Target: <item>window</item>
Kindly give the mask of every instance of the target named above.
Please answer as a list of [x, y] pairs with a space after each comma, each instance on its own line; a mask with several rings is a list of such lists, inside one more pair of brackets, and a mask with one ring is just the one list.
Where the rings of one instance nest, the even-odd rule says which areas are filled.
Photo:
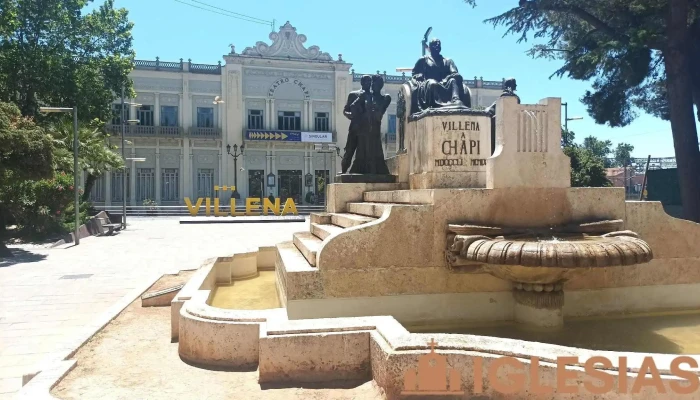
[[155, 200], [155, 176], [153, 168], [138, 168], [137, 171], [136, 193], [137, 197], [137, 201], [151, 200]]
[[214, 169], [198, 169], [197, 174], [197, 197], [200, 198], [214, 198]]
[[154, 126], [154, 115], [153, 106], [149, 105], [143, 105], [138, 108], [137, 113], [137, 118], [140, 122], [138, 123], [142, 126]]
[[161, 201], [179, 201], [179, 172], [177, 168], [171, 168], [169, 169], [162, 169], [161, 174]]
[[248, 110], [248, 129], [263, 129], [263, 110]]
[[[104, 197], [105, 181], [105, 177], [106, 176], [102, 175], [95, 180], [91, 189], [89, 196], [89, 200], [93, 202], [102, 202], [106, 199]], [[86, 179], [87, 181], [87, 174]]]
[[[120, 125], [121, 123], [121, 104], [113, 104], [113, 113], [112, 124], [115, 125]], [[130, 111], [129, 106], [125, 104], [124, 106], [125, 112], [125, 123], [130, 117], [129, 115]]]
[[125, 170], [113, 171], [112, 174], [111, 185], [112, 201], [119, 202], [123, 201], [123, 187], [124, 177], [126, 176], [126, 194], [127, 201], [130, 197], [130, 181], [129, 177], [130, 173], [128, 168]]
[[160, 122], [160, 126], [169, 126], [173, 127], [178, 126], [178, 106], [161, 106]]
[[278, 129], [283, 130], [301, 131], [301, 112], [296, 112], [278, 111]]
[[329, 126], [329, 113], [325, 112], [318, 112], [316, 113], [315, 114], [315, 131], [324, 132], [328, 132], [330, 131]]
[[197, 107], [197, 127], [209, 128], [214, 127], [214, 117], [213, 108], [207, 107]]
[[396, 132], [396, 115], [394, 114], [389, 114], [388, 117], [388, 130], [387, 132], [391, 134], [395, 134]]

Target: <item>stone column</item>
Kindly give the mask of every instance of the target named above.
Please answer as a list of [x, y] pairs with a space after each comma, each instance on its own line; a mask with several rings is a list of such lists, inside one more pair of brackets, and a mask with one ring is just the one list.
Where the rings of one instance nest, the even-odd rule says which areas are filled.
[[155, 158], [155, 200], [158, 205], [162, 204], [161, 203], [161, 195], [162, 197], [161, 188], [161, 179], [160, 158], [160, 154], [158, 146], [156, 149]]
[[160, 126], [160, 103], [159, 98], [160, 94], [155, 92], [154, 97], [155, 98], [154, 105], [154, 126]]
[[183, 177], [184, 175], [183, 184], [183, 192], [185, 197], [193, 198], [192, 175], [192, 154], [190, 146], [190, 140], [186, 137], [183, 141]]
[[104, 202], [105, 206], [111, 206], [112, 195], [111, 192], [111, 179], [112, 175], [111, 171], [107, 171], [105, 174], [104, 178], [105, 186], [104, 194], [105, 198]]
[[184, 165], [184, 148], [181, 147], [179, 157], [179, 186], [180, 190], [179, 191], [180, 195], [179, 204], [182, 205], [184, 204], [184, 197], [188, 195], [185, 193], [187, 193], [185, 181], [185, 174], [186, 176]]
[[267, 129], [272, 130], [277, 129], [276, 123], [275, 110], [275, 99], [273, 98], [274, 99], [270, 99], [270, 117], [268, 127]]
[[274, 146], [274, 144], [271, 150], [271, 171], [275, 174], [276, 178], [276, 184], [273, 190], [275, 197], [279, 196], [280, 177], [276, 169], [276, 150]]
[[270, 99], [265, 99], [264, 126], [263, 124], [264, 129], [269, 129], [270, 127], [270, 116], [271, 114]]
[[305, 121], [303, 130], [310, 131], [312, 130], [311, 109], [311, 104], [310, 100], [305, 100], [304, 103], [304, 109], [303, 113], [304, 115], [303, 117]]

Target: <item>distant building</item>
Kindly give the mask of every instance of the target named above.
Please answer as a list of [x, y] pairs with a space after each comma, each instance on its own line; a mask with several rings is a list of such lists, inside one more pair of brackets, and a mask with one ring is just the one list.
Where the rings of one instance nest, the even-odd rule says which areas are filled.
[[[349, 123], [342, 113], [349, 91], [359, 89], [360, 73], [356, 73], [340, 54], [335, 59], [315, 46], [305, 47], [306, 38], [287, 22], [276, 32], [270, 34], [271, 44], [260, 41], [238, 53], [232, 45], [229, 53], [223, 56], [224, 64], [209, 65], [180, 60], [176, 62], [137, 60], [131, 75], [138, 97], [126, 101], [142, 105], [127, 110], [127, 119], [138, 119], [139, 124], [126, 126], [127, 158], [145, 158], [143, 162], [127, 161], [126, 173], [115, 171], [99, 179], [90, 195], [96, 205], [120, 204], [125, 194], [129, 205], [142, 205], [145, 200], [153, 200], [161, 205], [182, 205], [184, 198], [215, 197], [213, 185], [233, 185], [237, 173], [237, 189], [242, 197], [267, 197], [270, 193], [283, 200], [291, 196], [299, 204], [306, 204], [307, 192], [315, 193], [314, 200], [323, 202], [324, 176], [334, 176], [340, 167], [340, 156], [314, 152], [314, 143], [335, 144], [343, 155]], [[388, 156], [394, 154], [396, 147], [396, 94], [407, 75], [387, 75], [384, 70], [385, 85], [384, 91], [392, 96], [392, 102], [381, 124]], [[485, 81], [476, 78], [467, 82], [471, 89], [474, 106], [485, 107], [495, 101], [502, 91], [502, 81]], [[109, 126], [113, 144], [120, 146], [121, 121], [119, 117], [120, 99], [114, 103], [115, 117]], [[236, 172], [233, 158], [226, 154], [227, 145], [245, 145], [243, 156], [238, 158]], [[268, 175], [274, 175], [274, 187], [267, 187]], [[122, 179], [128, 180], [126, 193], [122, 193]], [[228, 200], [229, 192], [221, 192], [220, 196]], [[214, 104], [215, 96], [220, 96], [222, 103]]]
[[642, 189], [644, 178], [643, 172], [640, 174], [636, 171], [634, 167], [617, 167], [615, 168], [606, 168], [606, 176], [614, 187], [626, 187], [628, 196], [635, 196], [638, 198], [639, 194]]

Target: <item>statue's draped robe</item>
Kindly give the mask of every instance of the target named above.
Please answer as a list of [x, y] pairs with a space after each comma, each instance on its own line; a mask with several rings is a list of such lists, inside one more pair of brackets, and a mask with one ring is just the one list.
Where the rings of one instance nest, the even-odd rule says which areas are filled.
[[438, 108], [448, 106], [453, 104], [455, 89], [459, 98], [466, 107], [469, 103], [463, 87], [463, 80], [455, 64], [451, 59], [440, 57], [433, 59], [431, 55], [426, 55], [417, 61], [412, 71], [413, 79], [411, 80], [412, 92], [412, 97], [411, 114], [432, 108]]
[[349, 128], [346, 146], [344, 150], [345, 152], [341, 162], [342, 172], [345, 173], [349, 168], [356, 150], [357, 144], [357, 137], [360, 123], [358, 116], [364, 113], [364, 108], [360, 107], [355, 109], [358, 115], [354, 115], [351, 108], [352, 104], [357, 100], [364, 91], [362, 90], [359, 90], [350, 92], [344, 109], [344, 114], [351, 120]]
[[390, 174], [385, 162], [380, 130], [382, 118], [391, 101], [391, 97], [387, 95], [377, 95], [373, 94], [370, 96], [366, 96], [364, 100], [360, 97], [354, 101], [350, 108], [353, 116], [358, 115], [356, 132], [357, 142], [355, 154], [355, 158], [348, 173], [367, 174]]

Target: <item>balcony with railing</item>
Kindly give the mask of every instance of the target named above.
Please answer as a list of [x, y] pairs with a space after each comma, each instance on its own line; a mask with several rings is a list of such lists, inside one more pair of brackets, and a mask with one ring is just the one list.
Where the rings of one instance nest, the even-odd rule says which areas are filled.
[[201, 138], [221, 138], [221, 132], [220, 128], [214, 127], [190, 127], [188, 136], [192, 137]]
[[[474, 77], [473, 81], [465, 78], [464, 82], [471, 88], [482, 88], [486, 89], [503, 90], [505, 79], [498, 81], [484, 81], [482, 77]], [[381, 75], [384, 79], [385, 84], [400, 84], [406, 82], [412, 78], [404, 72], [400, 75], [387, 75], [386, 71], [383, 72], [377, 71], [376, 74]], [[371, 74], [356, 73], [353, 68], [351, 71], [353, 82], [359, 82], [364, 75], [373, 75]]]
[[206, 64], [192, 63], [191, 59], [189, 59], [185, 62], [181, 57], [180, 62], [162, 61], [157, 56], [155, 60], [134, 60], [134, 70], [170, 71], [175, 72], [187, 72], [201, 74], [207, 74], [220, 75], [222, 67], [220, 60], [217, 64]]
[[[134, 137], [151, 137], [155, 136], [164, 137], [178, 137], [182, 136], [182, 128], [174, 126], [153, 126], [131, 125], [124, 125], [124, 132], [125, 136]], [[122, 129], [122, 125], [116, 124], [107, 124], [105, 130], [113, 136], [121, 135]]]

